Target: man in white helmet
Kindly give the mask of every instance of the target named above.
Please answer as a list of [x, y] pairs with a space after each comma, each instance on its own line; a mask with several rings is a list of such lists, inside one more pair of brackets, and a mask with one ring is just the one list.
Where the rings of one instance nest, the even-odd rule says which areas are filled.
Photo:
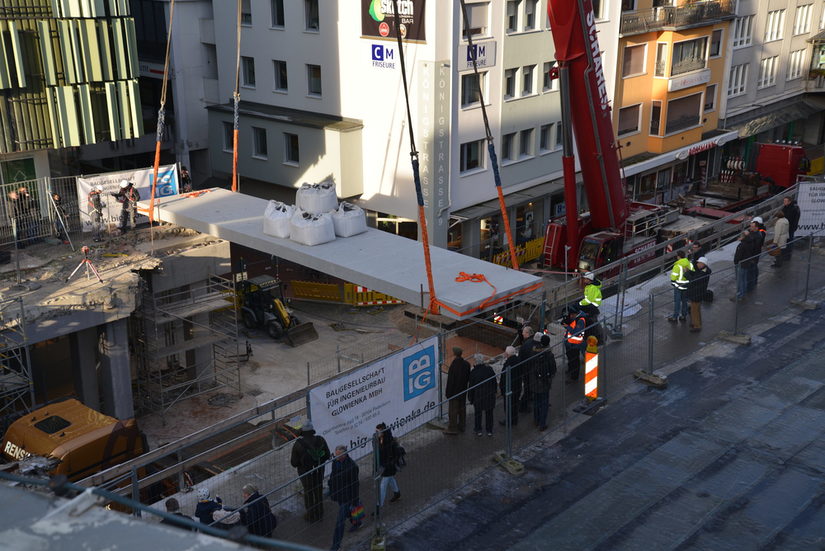
[[103, 215], [103, 204], [101, 194], [104, 188], [100, 185], [95, 185], [89, 193], [87, 198], [90, 220], [91, 218], [92, 228], [94, 236], [93, 240], [96, 242], [101, 242], [101, 235]]
[[137, 203], [140, 199], [139, 193], [134, 187], [133, 183], [124, 179], [120, 183], [118, 192], [111, 195], [121, 204], [120, 223], [120, 229], [123, 234], [130, 228], [135, 229], [135, 220], [137, 213]]

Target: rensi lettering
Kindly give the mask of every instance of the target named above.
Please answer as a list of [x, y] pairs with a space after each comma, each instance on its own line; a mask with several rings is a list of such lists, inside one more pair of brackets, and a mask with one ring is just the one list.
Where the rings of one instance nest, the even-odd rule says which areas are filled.
[[5, 446], [4, 451], [7, 455], [15, 460], [20, 460], [24, 459], [30, 455], [26, 450], [21, 447], [14, 444], [10, 441], [7, 441]]
[[[403, 16], [414, 16], [414, 4], [413, 0], [398, 0], [399, 14]], [[385, 15], [394, 15], [394, 5], [392, 0], [382, 0], [382, 10]]]
[[602, 65], [601, 55], [595, 22], [595, 17], [592, 11], [589, 11], [586, 17], [586, 24], [588, 28], [588, 37], [590, 41], [591, 56], [593, 60], [593, 67], [596, 79], [596, 83], [598, 91], [600, 107], [604, 111], [608, 110], [609, 106], [609, 102]]

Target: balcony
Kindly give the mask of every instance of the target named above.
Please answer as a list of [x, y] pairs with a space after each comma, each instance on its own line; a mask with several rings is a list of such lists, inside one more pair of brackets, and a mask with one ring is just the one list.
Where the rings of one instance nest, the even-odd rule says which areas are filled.
[[687, 58], [674, 63], [673, 64], [671, 70], [671, 76], [674, 76], [693, 71], [696, 71], [705, 68], [706, 62], [704, 58]]
[[686, 27], [711, 25], [720, 20], [731, 19], [735, 17], [735, 0], [705, 0], [687, 3], [679, 6], [663, 6], [650, 9], [624, 13], [622, 14], [620, 30], [621, 35], [625, 36], [661, 30], [675, 30]]

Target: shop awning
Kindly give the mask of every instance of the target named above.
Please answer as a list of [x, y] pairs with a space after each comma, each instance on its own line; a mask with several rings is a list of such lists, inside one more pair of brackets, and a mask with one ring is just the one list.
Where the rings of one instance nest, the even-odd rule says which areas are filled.
[[[533, 201], [559, 191], [563, 191], [563, 183], [560, 181], [545, 183], [513, 193], [505, 193], [505, 200], [507, 207], [516, 206]], [[478, 219], [501, 213], [497, 198], [485, 202], [452, 212], [450, 216], [464, 220]]]
[[817, 99], [812, 98], [796, 102], [790, 105], [764, 113], [758, 116], [740, 124], [730, 126], [734, 129], [737, 129], [739, 138], [749, 137], [785, 124], [798, 120], [806, 118], [825, 109], [825, 105]]
[[740, 134], [736, 131], [726, 131], [716, 136], [702, 140], [688, 146], [647, 159], [624, 167], [624, 174], [626, 177], [638, 174], [672, 162], [678, 160], [685, 160], [691, 156], [724, 144], [738, 138]]

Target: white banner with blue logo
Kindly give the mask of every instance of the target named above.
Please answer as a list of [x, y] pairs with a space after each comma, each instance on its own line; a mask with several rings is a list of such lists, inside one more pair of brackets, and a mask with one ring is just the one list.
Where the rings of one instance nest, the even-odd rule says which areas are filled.
[[[121, 180], [126, 180], [132, 182], [143, 200], [148, 200], [151, 194], [151, 188], [154, 177], [154, 168], [129, 170], [86, 176], [77, 178], [77, 187], [79, 211], [83, 232], [92, 232], [92, 221], [90, 216], [89, 195], [94, 186], [101, 185], [103, 189], [101, 196], [103, 207], [103, 218], [104, 228], [112, 224], [117, 227], [122, 206], [116, 201], [112, 194], [118, 192]], [[177, 165], [165, 165], [159, 167], [158, 176], [159, 183], [155, 192], [155, 198], [175, 195], [179, 193]], [[148, 218], [140, 213], [135, 223], [147, 222]]]
[[355, 460], [371, 453], [371, 442], [377, 424], [385, 422], [395, 436], [401, 436], [436, 417], [439, 399], [438, 376], [438, 337], [432, 337], [401, 351], [346, 374], [311, 390], [309, 395], [310, 415], [316, 433], [325, 438], [331, 450], [338, 445], [346, 445]]

